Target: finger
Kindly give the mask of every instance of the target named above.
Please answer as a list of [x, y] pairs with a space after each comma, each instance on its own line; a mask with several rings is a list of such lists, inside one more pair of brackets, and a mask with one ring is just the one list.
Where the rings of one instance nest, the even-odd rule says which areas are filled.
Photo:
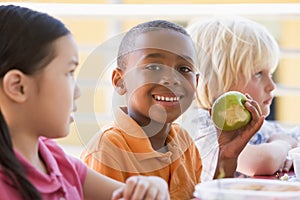
[[282, 173], [284, 166], [285, 162], [283, 162], [280, 166], [278, 170], [276, 170], [280, 173]]
[[[258, 127], [254, 125], [258, 123], [259, 123], [261, 119], [262, 115], [264, 119], [264, 116], [259, 113], [260, 111], [256, 108], [257, 107], [253, 105], [247, 101], [245, 104], [245, 106], [251, 113], [252, 118], [250, 122], [250, 126], [253, 127], [257, 128]], [[257, 130], [259, 130], [258, 128]]]
[[145, 196], [144, 200], [153, 200], [153, 199], [157, 200], [164, 199], [164, 198], [158, 196], [160, 196], [159, 193], [158, 188], [152, 188], [150, 187], [145, 195]]
[[245, 142], [248, 143], [248, 142], [257, 132], [261, 127], [265, 119], [265, 116], [262, 116], [258, 117], [254, 119], [252, 119], [252, 121], [246, 126], [244, 130], [240, 135], [241, 139]]
[[137, 185], [139, 181], [139, 177], [137, 176], [131, 176], [133, 177], [129, 177], [126, 181], [125, 189], [124, 190], [123, 195], [125, 199], [132, 199], [133, 196], [135, 192], [136, 188]]
[[236, 145], [232, 146], [232, 150], [234, 150], [239, 153], [241, 152], [248, 143], [249, 141], [253, 136], [259, 130], [262, 125], [264, 121], [264, 116], [261, 116], [256, 123], [248, 125], [247, 125], [248, 127], [240, 134], [235, 138], [233, 143]]
[[285, 160], [285, 163], [283, 169], [284, 172], [289, 172], [293, 164], [293, 160], [288, 158]]
[[250, 112], [252, 117], [254, 120], [260, 117], [261, 115], [261, 111], [259, 106], [256, 101], [248, 100], [247, 100], [244, 105], [249, 112]]
[[249, 93], [245, 93], [245, 96], [249, 99], [253, 100], [253, 99]]
[[246, 100], [257, 109], [259, 116], [263, 115], [262, 114], [262, 112], [260, 106], [257, 101], [253, 100]]
[[118, 189], [113, 192], [112, 196], [112, 200], [117, 200], [124, 199], [122, 198], [123, 196], [124, 187], [122, 187]]
[[[151, 182], [156, 184], [153, 186], [150, 185], [150, 188], [156, 188], [154, 192], [153, 190], [153, 197], [154, 195], [156, 196], [155, 199], [158, 200], [168, 200], [170, 199], [168, 185], [166, 181], [159, 177], [151, 176], [153, 177], [148, 177], [151, 181]], [[160, 187], [154, 187], [155, 185]]]
[[[151, 190], [151, 187], [149, 187], [150, 185], [148, 181], [145, 181], [145, 178], [139, 178], [135, 188], [130, 199], [139, 199], [143, 200], [146, 195], [147, 192]], [[149, 195], [151, 195], [151, 192], [149, 192]], [[153, 196], [152, 199], [154, 198]]]

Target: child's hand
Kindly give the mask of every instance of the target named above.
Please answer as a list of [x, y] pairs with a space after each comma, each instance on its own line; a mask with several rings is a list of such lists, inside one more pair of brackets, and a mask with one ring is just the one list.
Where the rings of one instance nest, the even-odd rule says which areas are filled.
[[162, 178], [153, 176], [132, 176], [126, 180], [126, 184], [122, 187], [113, 192], [112, 200], [131, 200], [129, 199], [140, 200], [146, 199], [149, 200], [168, 200], [170, 199], [169, 195], [168, 186], [167, 184]]
[[219, 152], [219, 160], [218, 167], [216, 172], [215, 177], [218, 177], [220, 171], [223, 171], [225, 177], [233, 177], [235, 171], [237, 166], [237, 161], [238, 157], [249, 141], [255, 133], [259, 130], [262, 125], [264, 120], [264, 116], [262, 116], [260, 108], [257, 102], [252, 99], [249, 95], [246, 95], [248, 99], [246, 100], [245, 106], [250, 112], [252, 118], [248, 125], [240, 129], [233, 131], [224, 131], [217, 129], [219, 135], [218, 139], [220, 151]]
[[[297, 147], [297, 140], [296, 140], [292, 137], [289, 135], [285, 133], [279, 133], [275, 134], [272, 134], [269, 139], [267, 143], [278, 142], [276, 143], [280, 142], [282, 144], [280, 145], [283, 152], [287, 152], [285, 153], [288, 154], [288, 151], [293, 148]], [[293, 162], [293, 161], [289, 156], [285, 156], [287, 157], [282, 161], [282, 164], [278, 171], [281, 172], [287, 172], [291, 169]]]

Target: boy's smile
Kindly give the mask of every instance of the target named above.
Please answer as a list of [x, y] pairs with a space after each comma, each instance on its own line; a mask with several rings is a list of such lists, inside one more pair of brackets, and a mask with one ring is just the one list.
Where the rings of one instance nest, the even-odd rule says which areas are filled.
[[170, 103], [179, 103], [179, 100], [183, 97], [181, 96], [177, 96], [171, 93], [172, 94], [156, 94], [152, 95], [155, 100], [159, 102], [157, 103], [165, 103], [163, 102]]

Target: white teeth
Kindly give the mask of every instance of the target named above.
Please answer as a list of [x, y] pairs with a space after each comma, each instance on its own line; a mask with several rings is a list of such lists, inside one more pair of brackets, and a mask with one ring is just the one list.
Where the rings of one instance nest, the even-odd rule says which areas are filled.
[[179, 101], [180, 97], [167, 97], [155, 95], [154, 98], [159, 101], [174, 102], [175, 102]]

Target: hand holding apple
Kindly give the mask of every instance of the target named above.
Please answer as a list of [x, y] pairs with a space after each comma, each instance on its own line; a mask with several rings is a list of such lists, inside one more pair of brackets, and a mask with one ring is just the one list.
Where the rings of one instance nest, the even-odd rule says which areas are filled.
[[233, 177], [237, 166], [237, 161], [238, 157], [249, 141], [255, 133], [259, 130], [262, 125], [265, 118], [262, 114], [258, 103], [254, 100], [248, 95], [246, 95], [246, 99], [244, 105], [246, 110], [250, 112], [250, 120], [241, 127], [237, 129], [232, 129], [227, 131], [222, 128], [217, 129], [219, 148], [218, 164], [216, 170], [215, 174], [215, 178], [219, 177], [220, 173], [223, 172], [224, 176], [222, 177]]

